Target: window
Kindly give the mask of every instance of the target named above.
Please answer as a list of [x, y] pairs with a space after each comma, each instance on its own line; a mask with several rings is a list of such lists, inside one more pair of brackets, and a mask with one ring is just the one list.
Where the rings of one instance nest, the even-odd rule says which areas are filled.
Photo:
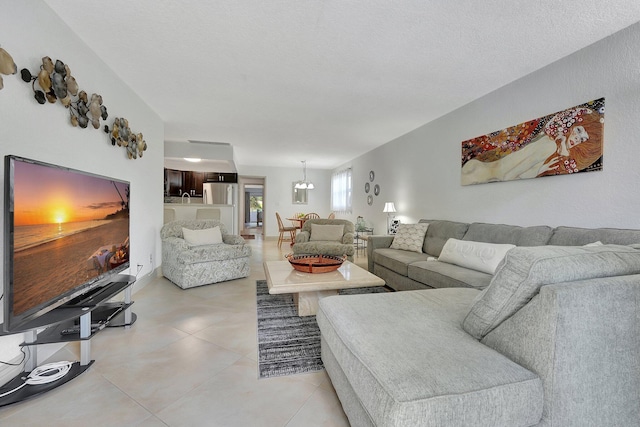
[[332, 175], [331, 198], [331, 210], [337, 213], [352, 213], [352, 170], [349, 168], [344, 170], [339, 171]]

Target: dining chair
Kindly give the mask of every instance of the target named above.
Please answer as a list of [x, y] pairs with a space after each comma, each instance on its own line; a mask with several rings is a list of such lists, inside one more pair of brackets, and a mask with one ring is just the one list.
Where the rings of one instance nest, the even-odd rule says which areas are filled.
[[288, 227], [284, 226], [281, 218], [278, 212], [274, 213], [276, 214], [279, 230], [278, 247], [280, 248], [284, 239], [285, 241], [284, 234], [289, 233], [292, 245], [295, 241], [296, 229], [297, 228], [292, 226]]
[[319, 214], [315, 213], [309, 213], [304, 216], [305, 219], [318, 219], [320, 218]]
[[335, 212], [331, 212], [328, 217], [328, 219], [335, 219]]
[[221, 214], [220, 209], [214, 208], [198, 208], [196, 211], [196, 219], [213, 219], [220, 220], [221, 218]]
[[163, 224], [173, 221], [176, 219], [176, 212], [174, 208], [164, 208], [164, 215]]

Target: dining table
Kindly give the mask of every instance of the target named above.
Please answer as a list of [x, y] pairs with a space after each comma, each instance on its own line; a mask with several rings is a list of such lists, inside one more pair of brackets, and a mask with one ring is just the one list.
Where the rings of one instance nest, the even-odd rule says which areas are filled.
[[[300, 217], [297, 217], [293, 218], [285, 218], [289, 221], [291, 221], [296, 229], [296, 231], [301, 229], [307, 219], [308, 218]], [[290, 247], [294, 245], [295, 241], [291, 241]]]
[[308, 219], [303, 217], [299, 217], [297, 218], [285, 218], [288, 220], [292, 222], [297, 229], [301, 229], [306, 221]]

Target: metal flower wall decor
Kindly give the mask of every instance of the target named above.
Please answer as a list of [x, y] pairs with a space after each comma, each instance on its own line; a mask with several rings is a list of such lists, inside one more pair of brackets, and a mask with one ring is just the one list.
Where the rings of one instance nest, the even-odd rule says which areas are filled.
[[6, 75], [17, 74], [17, 67], [10, 54], [4, 49], [0, 48], [0, 91], [4, 87], [3, 82], [2, 74]]
[[[59, 59], [54, 62], [46, 55], [42, 60], [39, 72], [34, 76], [26, 67], [20, 71], [23, 82], [31, 83], [36, 101], [40, 104], [60, 102], [63, 106], [69, 110], [71, 125], [75, 127], [87, 128], [90, 122], [94, 129], [100, 129], [100, 120], [106, 120], [108, 116], [107, 108], [103, 103], [102, 95], [94, 93], [89, 97], [85, 90], [80, 90], [77, 81], [71, 73], [69, 66]], [[126, 119], [116, 118], [111, 129], [105, 124], [104, 131], [109, 134], [112, 144], [125, 147], [128, 159], [135, 159], [145, 151], [147, 146], [141, 133], [135, 134], [130, 130]]]
[[[49, 56], [44, 56], [42, 60], [41, 70], [34, 77], [29, 70], [25, 68], [21, 70], [21, 76], [24, 81], [32, 84], [35, 99], [40, 104], [60, 102], [64, 107], [69, 108], [71, 125], [75, 127], [87, 128], [90, 121], [95, 129], [100, 128], [100, 119], [106, 120], [108, 116], [107, 109], [103, 104], [102, 97], [98, 94], [93, 93], [90, 98], [85, 91], [79, 90], [79, 86], [76, 80], [72, 75], [68, 65], [60, 60], [56, 60], [55, 65]], [[41, 89], [35, 88], [37, 83]]]
[[103, 130], [110, 135], [111, 142], [115, 147], [116, 143], [118, 146], [125, 147], [127, 151], [127, 155], [129, 159], [136, 159], [138, 155], [142, 158], [143, 152], [147, 149], [147, 145], [142, 133], [135, 134], [129, 127], [128, 120], [124, 118], [115, 118], [111, 129], [105, 125]]

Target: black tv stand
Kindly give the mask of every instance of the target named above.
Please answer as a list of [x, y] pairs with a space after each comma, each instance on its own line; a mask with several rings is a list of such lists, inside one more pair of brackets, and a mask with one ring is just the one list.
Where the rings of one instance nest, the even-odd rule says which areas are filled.
[[[94, 361], [86, 365], [81, 365], [80, 362], [74, 362], [70, 370], [66, 375], [55, 381], [47, 384], [27, 385], [8, 395], [0, 398], [0, 406], [4, 406], [22, 401], [36, 396], [56, 388], [70, 381], [88, 369]], [[29, 372], [24, 371], [0, 388], [0, 394], [15, 389], [23, 384]]]
[[[75, 299], [39, 317], [24, 327], [25, 341], [22, 345], [29, 348], [29, 357], [25, 360], [24, 371], [0, 388], [0, 395], [12, 390], [23, 384], [28, 374], [37, 367], [37, 346], [41, 344], [80, 341], [80, 361], [74, 363], [70, 370], [66, 375], [55, 381], [47, 384], [33, 385], [27, 385], [12, 393], [0, 398], [0, 407], [21, 401], [48, 391], [68, 382], [88, 369], [93, 363], [90, 352], [90, 341], [93, 336], [105, 327], [130, 327], [135, 321], [137, 317], [131, 310], [131, 287], [135, 281], [135, 277], [127, 275], [118, 275], [113, 282], [102, 287], [85, 298]], [[106, 302], [123, 291], [125, 299], [121, 302]], [[38, 329], [44, 329], [38, 333]]]

